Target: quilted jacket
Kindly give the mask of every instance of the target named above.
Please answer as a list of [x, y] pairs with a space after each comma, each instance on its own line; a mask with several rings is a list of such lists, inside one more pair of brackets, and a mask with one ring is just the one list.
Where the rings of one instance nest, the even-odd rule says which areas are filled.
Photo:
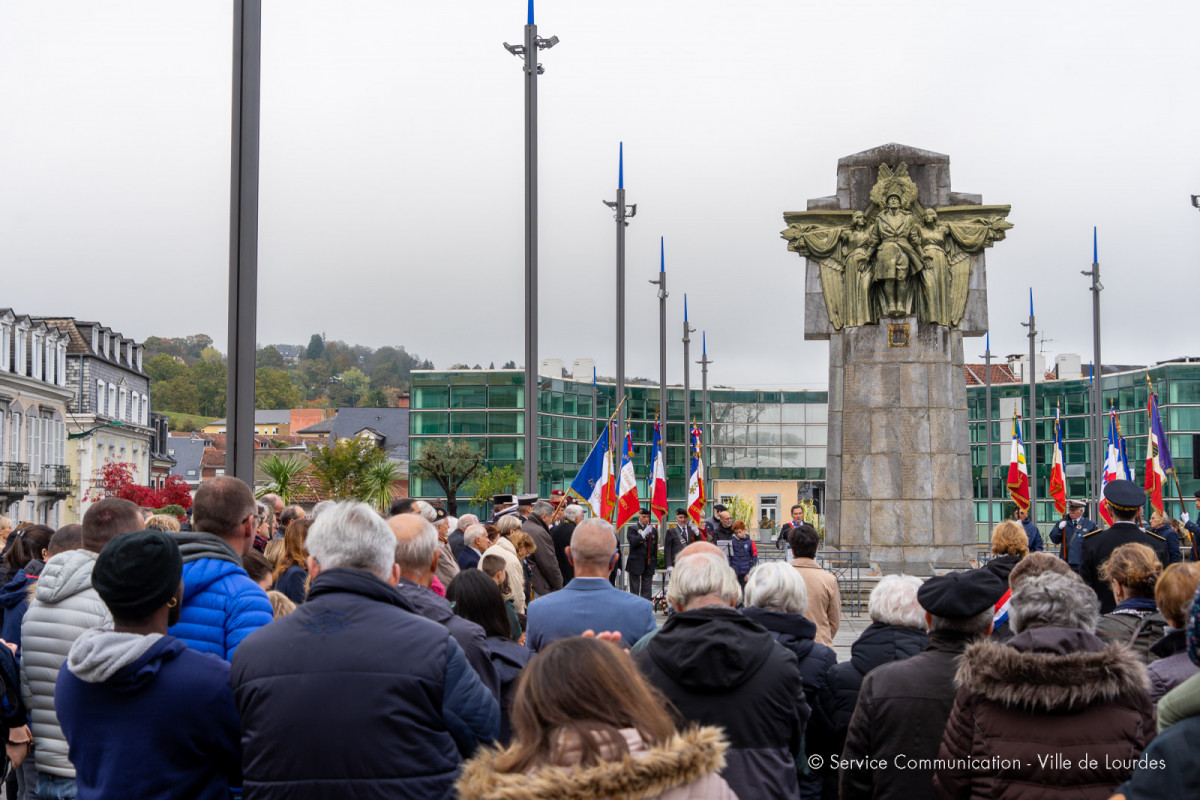
[[76, 639], [86, 630], [98, 627], [112, 629], [111, 616], [91, 584], [91, 574], [97, 557], [96, 553], [80, 549], [60, 553], [49, 560], [37, 582], [34, 599], [25, 614], [21, 629], [22, 652], [21, 667], [22, 694], [30, 711], [31, 725], [36, 750], [38, 771], [61, 777], [73, 778], [76, 773], [68, 757], [68, 746], [55, 713], [54, 692], [59, 671]]
[[196, 651], [208, 653], [230, 660], [238, 645], [251, 633], [273, 621], [273, 610], [265, 592], [249, 578], [233, 548], [218, 536], [201, 532], [182, 532], [174, 534], [183, 555], [184, 598], [180, 619], [168, 632]]

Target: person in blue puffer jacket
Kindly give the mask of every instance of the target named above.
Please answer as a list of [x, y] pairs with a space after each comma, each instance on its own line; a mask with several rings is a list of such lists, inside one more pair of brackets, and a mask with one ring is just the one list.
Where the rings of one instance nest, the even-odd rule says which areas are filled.
[[230, 660], [239, 645], [248, 635], [273, 621], [273, 609], [265, 593], [247, 574], [240, 562], [252, 543], [256, 526], [256, 502], [250, 489], [243, 481], [232, 477], [217, 477], [204, 482], [196, 493], [193, 509], [193, 531], [173, 533], [182, 555], [185, 592], [179, 621], [168, 632], [195, 650]]
[[750, 539], [744, 522], [738, 521], [733, 523], [734, 536], [730, 541], [729, 558], [730, 564], [736, 573], [739, 584], [744, 587], [747, 575], [757, 564], [758, 560], [757, 549], [754, 540]]

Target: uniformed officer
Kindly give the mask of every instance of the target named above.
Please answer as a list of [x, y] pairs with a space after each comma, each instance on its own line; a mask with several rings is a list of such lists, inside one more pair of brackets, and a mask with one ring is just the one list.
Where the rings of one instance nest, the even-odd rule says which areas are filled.
[[1114, 518], [1114, 524], [1109, 528], [1083, 534], [1079, 574], [1087, 584], [1093, 588], [1100, 600], [1100, 615], [1107, 614], [1115, 608], [1116, 603], [1108, 582], [1099, 578], [1099, 569], [1117, 546], [1133, 542], [1145, 544], [1153, 548], [1164, 568], [1169, 562], [1166, 540], [1161, 536], [1144, 530], [1140, 527], [1142, 509], [1146, 500], [1145, 490], [1131, 481], [1118, 480], [1109, 482], [1104, 489], [1104, 497]]
[[532, 507], [539, 499], [537, 493], [531, 494], [516, 495], [517, 513], [523, 522], [529, 519]]
[[1067, 500], [1067, 513], [1055, 526], [1050, 533], [1051, 542], [1060, 546], [1059, 553], [1061, 558], [1065, 553], [1065, 559], [1074, 572], [1078, 572], [1082, 548], [1082, 535], [1098, 530], [1098, 525], [1089, 518], [1082, 516], [1087, 504], [1084, 500]]
[[639, 513], [637, 523], [626, 526], [626, 534], [628, 545], [626, 560], [626, 571], [629, 578], [629, 591], [646, 599], [651, 599], [653, 577], [657, 567], [658, 543], [659, 539], [658, 526], [652, 523], [650, 508], [642, 508]]

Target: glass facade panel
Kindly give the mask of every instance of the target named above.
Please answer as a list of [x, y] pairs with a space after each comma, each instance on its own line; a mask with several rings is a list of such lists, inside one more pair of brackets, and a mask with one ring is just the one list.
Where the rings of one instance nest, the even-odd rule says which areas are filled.
[[486, 412], [458, 412], [450, 414], [450, 432], [451, 436], [460, 435], [481, 435], [487, 432]]
[[447, 386], [440, 386], [414, 387], [412, 391], [411, 404], [412, 409], [444, 409], [449, 407], [449, 390]]
[[488, 438], [486, 455], [489, 460], [519, 460], [524, 458], [524, 440], [519, 438]]
[[508, 408], [519, 409], [523, 407], [524, 386], [490, 386], [488, 393], [488, 402], [490, 408]]
[[448, 414], [444, 413], [416, 412], [410, 412], [409, 418], [410, 422], [410, 435], [443, 435], [449, 433], [449, 423]]
[[524, 414], [519, 412], [490, 411], [487, 416], [488, 434], [524, 434]]
[[1181, 380], [1175, 379], [1170, 381], [1169, 386], [1168, 398], [1170, 403], [1183, 403], [1200, 404], [1200, 380]]
[[468, 409], [482, 409], [487, 407], [487, 387], [480, 385], [470, 385], [466, 386], [450, 386], [450, 408], [455, 409], [461, 408]]

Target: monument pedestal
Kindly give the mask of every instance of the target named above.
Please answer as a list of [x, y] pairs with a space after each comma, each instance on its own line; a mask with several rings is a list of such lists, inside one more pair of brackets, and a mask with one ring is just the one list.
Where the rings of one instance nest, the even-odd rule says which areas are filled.
[[919, 323], [914, 317], [836, 331], [830, 337], [829, 412], [826, 521], [827, 545], [856, 550], [888, 572], [930, 574], [933, 564], [943, 568], [964, 565], [975, 545], [962, 333], [947, 326]]
[[[838, 160], [836, 195], [808, 199], [807, 211], [784, 213], [789, 250], [806, 258], [805, 339], [829, 340], [829, 418], [826, 479], [826, 544], [855, 551], [887, 571], [930, 575], [934, 568], [964, 567], [976, 546], [962, 337], [981, 336], [988, 330], [984, 250], [1005, 237], [1009, 206], [984, 206], [979, 195], [951, 191], [949, 156], [891, 143]], [[884, 315], [897, 307], [915, 316], [893, 318]]]

